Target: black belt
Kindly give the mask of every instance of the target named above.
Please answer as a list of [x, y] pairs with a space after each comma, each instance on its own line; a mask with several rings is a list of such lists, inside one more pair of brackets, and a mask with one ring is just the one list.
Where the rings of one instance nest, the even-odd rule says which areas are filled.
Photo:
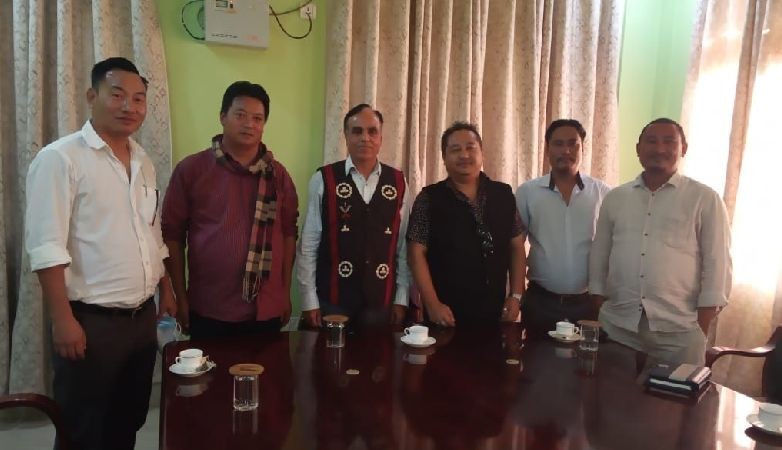
[[528, 290], [533, 290], [538, 291], [542, 294], [550, 297], [557, 298], [561, 301], [575, 300], [579, 300], [589, 296], [588, 292], [583, 293], [579, 294], [560, 294], [553, 292], [549, 291], [534, 281], [529, 281]]
[[116, 316], [125, 316], [133, 318], [136, 314], [140, 313], [147, 308], [154, 304], [154, 297], [151, 297], [135, 308], [107, 307], [101, 306], [97, 304], [89, 304], [78, 301], [71, 301], [70, 305], [73, 311]]

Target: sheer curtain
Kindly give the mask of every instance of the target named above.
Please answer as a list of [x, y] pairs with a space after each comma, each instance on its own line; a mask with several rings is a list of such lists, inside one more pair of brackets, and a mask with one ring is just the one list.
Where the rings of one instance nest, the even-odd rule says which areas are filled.
[[[732, 220], [733, 242], [734, 283], [729, 305], [719, 316], [715, 331], [715, 344], [748, 348], [764, 344], [775, 327], [782, 321], [781, 279], [782, 259], [782, 234], [779, 229], [782, 213], [776, 194], [782, 160], [779, 133], [779, 107], [782, 103], [782, 2], [771, 0], [700, 0], [693, 39], [693, 47], [682, 115], [685, 128], [688, 132], [689, 150], [685, 160], [684, 172], [722, 192]], [[714, 376], [717, 381], [752, 395], [759, 395], [761, 360], [732, 357], [716, 364]]]
[[545, 171], [542, 145], [544, 128], [552, 119], [566, 117], [579, 119], [589, 132], [585, 143], [584, 171], [614, 184], [617, 178], [617, 92], [623, 1], [487, 0], [458, 1], [448, 0], [348, 0], [328, 3], [325, 163], [345, 158], [342, 118], [351, 105], [363, 102], [373, 104], [385, 117], [381, 160], [404, 170], [413, 192], [444, 177], [445, 171], [440, 159], [439, 142], [442, 131], [454, 120], [469, 120], [479, 125], [484, 141], [484, 170], [494, 178], [514, 186]]
[[167, 79], [162, 37], [154, 0], [15, 0], [0, 2], [0, 102], [0, 208], [0, 230], [4, 234], [0, 244], [0, 265], [6, 268], [0, 275], [0, 337], [0, 392], [47, 392], [49, 385], [50, 338], [48, 317], [45, 312], [36, 276], [30, 272], [23, 246], [23, 221], [25, 206], [24, 184], [29, 164], [41, 147], [59, 137], [77, 131], [89, 115], [85, 95], [89, 82], [89, 72], [95, 62], [111, 56], [124, 56], [134, 61], [150, 82], [147, 98], [148, 108], [145, 124], [136, 137], [149, 153], [157, 168], [159, 185], [166, 187], [171, 165], [171, 146]]

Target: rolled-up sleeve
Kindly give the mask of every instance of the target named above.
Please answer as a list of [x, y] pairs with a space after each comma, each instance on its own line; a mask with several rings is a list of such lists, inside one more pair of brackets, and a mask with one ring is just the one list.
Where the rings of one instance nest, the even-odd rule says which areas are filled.
[[36, 157], [29, 168], [26, 183], [25, 247], [29, 257], [32, 272], [60, 265], [67, 265], [71, 263], [71, 257], [67, 249], [67, 244], [71, 214], [74, 197], [74, 182], [71, 163], [63, 154], [51, 149], [43, 149]]
[[731, 238], [730, 229], [726, 207], [717, 193], [712, 191], [710, 196], [705, 199], [700, 220], [699, 244], [701, 257], [701, 288], [697, 301], [697, 307], [703, 307], [722, 306], [726, 305], [732, 288], [732, 261], [730, 253]]

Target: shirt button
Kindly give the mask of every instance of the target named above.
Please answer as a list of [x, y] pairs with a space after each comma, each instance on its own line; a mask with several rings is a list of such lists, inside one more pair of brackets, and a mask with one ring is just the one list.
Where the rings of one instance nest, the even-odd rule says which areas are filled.
[[647, 237], [648, 235], [648, 233], [644, 233], [644, 236]]
[[651, 216], [651, 213], [647, 213], [648, 216]]
[[640, 278], [644, 278], [644, 277], [643, 273], [641, 276], [640, 274]]
[[645, 256], [645, 252], [644, 254], [642, 251], [641, 256]]

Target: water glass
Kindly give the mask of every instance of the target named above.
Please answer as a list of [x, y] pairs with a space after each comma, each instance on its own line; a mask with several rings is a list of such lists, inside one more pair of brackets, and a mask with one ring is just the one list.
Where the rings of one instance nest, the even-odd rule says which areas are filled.
[[581, 325], [581, 334], [582, 338], [579, 344], [579, 348], [584, 351], [595, 352], [598, 350], [599, 345], [600, 327], [599, 322], [583, 320], [578, 323]]
[[342, 315], [328, 315], [323, 318], [326, 326], [327, 336], [326, 347], [331, 348], [339, 348], [345, 346], [345, 324], [348, 318]]
[[263, 370], [263, 366], [255, 364], [238, 364], [231, 367], [228, 372], [234, 376], [233, 393], [233, 406], [236, 411], [248, 411], [257, 409], [259, 405], [259, 377]]

